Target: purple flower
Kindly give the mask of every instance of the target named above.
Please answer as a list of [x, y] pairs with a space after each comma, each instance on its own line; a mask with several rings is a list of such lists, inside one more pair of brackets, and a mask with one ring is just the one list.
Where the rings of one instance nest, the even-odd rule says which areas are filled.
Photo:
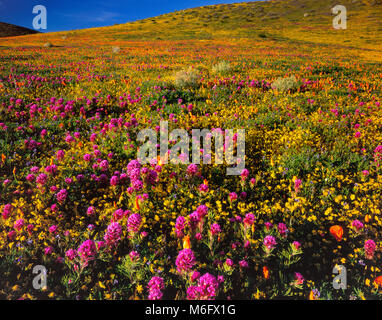
[[205, 205], [201, 205], [199, 206], [198, 206], [196, 211], [198, 214], [200, 218], [203, 218], [206, 214], [207, 216], [208, 211], [208, 207]]
[[49, 227], [49, 232], [53, 234], [57, 232], [58, 228], [57, 225], [51, 225], [53, 226]]
[[199, 278], [200, 277], [200, 273], [198, 271], [194, 271], [191, 275], [191, 281], [193, 282]]
[[95, 212], [95, 210], [93, 206], [89, 206], [91, 207], [88, 207], [87, 211], [87, 215], [89, 216], [93, 216]]
[[73, 260], [77, 257], [77, 252], [73, 249], [69, 249], [65, 254], [68, 259], [72, 261]]
[[133, 252], [132, 250], [129, 254], [131, 261], [136, 261], [138, 260], [140, 256], [138, 252], [133, 250]]
[[48, 176], [46, 174], [42, 173], [41, 174], [37, 176], [36, 180], [37, 184], [44, 185], [45, 185], [48, 179]]
[[86, 261], [95, 257], [97, 250], [97, 248], [95, 242], [92, 240], [88, 239], [81, 244], [78, 249], [78, 255], [83, 259]]
[[182, 216], [178, 216], [180, 217], [177, 217], [175, 225], [175, 229], [176, 235], [178, 238], [182, 238], [184, 235], [184, 230], [186, 221], [184, 217]]
[[248, 213], [243, 220], [244, 224], [247, 225], [253, 225], [256, 219], [254, 215], [252, 213]]
[[196, 228], [199, 223], [201, 218], [200, 217], [200, 216], [197, 211], [195, 211], [189, 215], [189, 221], [190, 227], [193, 231]]
[[219, 224], [215, 223], [211, 225], [211, 234], [214, 235], [215, 235], [221, 232], [221, 229]]
[[111, 186], [115, 186], [119, 184], [119, 179], [118, 177], [114, 175], [115, 176], [112, 176], [110, 180], [110, 184]]
[[118, 221], [122, 219], [125, 215], [125, 214], [124, 210], [120, 209], [116, 209], [118, 210], [114, 211], [113, 215], [113, 219], [114, 221]]
[[270, 235], [269, 235], [265, 237], [263, 241], [264, 246], [270, 251], [271, 250], [275, 248], [277, 243], [275, 237], [274, 237]]
[[149, 291], [148, 299], [151, 300], [160, 300], [163, 296], [163, 294], [161, 290], [155, 288], [150, 290]]
[[84, 160], [88, 162], [91, 160], [92, 156], [91, 154], [85, 154], [83, 157]]
[[232, 267], [233, 265], [233, 261], [231, 259], [227, 258], [225, 262], [227, 266]]
[[36, 177], [35, 176], [34, 174], [28, 174], [26, 178], [27, 181], [32, 182], [34, 181]]
[[238, 197], [236, 193], [234, 192], [233, 192], [229, 194], [229, 200], [231, 201], [235, 201], [237, 198]]
[[52, 254], [54, 250], [53, 248], [49, 246], [50, 247], [45, 247], [44, 250], [44, 254], [46, 255], [50, 255]]
[[370, 239], [368, 240], [366, 240], [364, 245], [365, 255], [367, 259], [372, 259], [374, 255], [376, 249], [376, 245], [374, 241]]
[[62, 204], [63, 203], [64, 203], [67, 197], [68, 193], [66, 189], [61, 189], [56, 195], [57, 201]]
[[301, 273], [297, 272], [295, 272], [295, 283], [296, 285], [300, 285], [303, 284], [305, 279], [304, 278]]
[[187, 299], [190, 300], [194, 300], [198, 299], [199, 294], [198, 293], [198, 286], [190, 286], [189, 288], [188, 286], [187, 293]]
[[278, 232], [279, 232], [281, 236], [286, 237], [286, 236], [289, 231], [287, 227], [284, 223], [279, 223], [278, 226]]
[[13, 206], [10, 204], [6, 204], [3, 208], [2, 216], [4, 219], [8, 219], [10, 216], [13, 209]]
[[151, 279], [148, 283], [148, 289], [149, 293], [148, 298], [150, 300], [158, 300], [162, 298], [163, 294], [161, 290], [164, 288], [164, 283], [163, 278], [155, 276], [151, 278]]
[[208, 192], [209, 188], [208, 185], [205, 184], [201, 184], [199, 187], [199, 191], [203, 193], [206, 192]]
[[58, 159], [59, 161], [63, 159], [65, 155], [65, 152], [62, 150], [58, 150], [56, 154], [57, 161]]
[[355, 228], [357, 232], [361, 230], [364, 226], [362, 222], [358, 220], [354, 220], [353, 222], [352, 220], [352, 227], [354, 227]]
[[195, 264], [196, 263], [194, 254], [192, 250], [190, 249], [184, 249], [179, 252], [179, 253], [176, 259], [176, 261], [177, 271], [180, 273], [187, 272], [191, 270]]
[[15, 221], [14, 226], [14, 228], [18, 231], [20, 231], [25, 224], [25, 223], [24, 219], [17, 219], [19, 220]]
[[248, 177], [249, 173], [248, 169], [243, 169], [241, 173], [241, 179], [244, 180]]
[[109, 164], [107, 160], [104, 160], [100, 162], [100, 167], [102, 171], [107, 171], [109, 167]]
[[143, 184], [141, 180], [137, 179], [133, 179], [135, 180], [131, 180], [131, 184], [134, 190], [137, 191], [141, 190], [143, 188]]
[[127, 223], [127, 228], [130, 233], [136, 233], [139, 231], [142, 220], [141, 215], [137, 213], [129, 216]]
[[197, 171], [198, 173], [198, 168], [196, 164], [190, 164], [187, 169], [187, 173], [192, 176], [196, 175]]
[[116, 245], [120, 239], [120, 238], [122, 234], [122, 228], [119, 223], [115, 222], [112, 222], [107, 228], [106, 235], [105, 233], [104, 239], [106, 243], [107, 246], [112, 247]]
[[248, 268], [248, 265], [247, 261], [243, 260], [239, 261], [239, 266], [242, 268]]
[[217, 294], [217, 292], [219, 284], [216, 278], [212, 275], [208, 273], [206, 273], [198, 279], [198, 291], [199, 299], [204, 300], [210, 300], [214, 298]]
[[295, 240], [292, 244], [294, 249], [297, 250], [299, 250], [301, 246], [300, 242], [296, 241]]

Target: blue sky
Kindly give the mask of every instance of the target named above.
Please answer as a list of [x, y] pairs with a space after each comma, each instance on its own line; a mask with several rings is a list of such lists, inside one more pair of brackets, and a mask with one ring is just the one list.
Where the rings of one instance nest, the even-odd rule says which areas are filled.
[[36, 15], [31, 12], [35, 5], [44, 5], [47, 10], [47, 30], [39, 30], [44, 32], [48, 32], [69, 30], [111, 25], [118, 23], [122, 23], [155, 16], [172, 11], [213, 4], [241, 2], [240, 0], [233, 1], [227, 0], [0, 0], [0, 21], [31, 28], [33, 19]]

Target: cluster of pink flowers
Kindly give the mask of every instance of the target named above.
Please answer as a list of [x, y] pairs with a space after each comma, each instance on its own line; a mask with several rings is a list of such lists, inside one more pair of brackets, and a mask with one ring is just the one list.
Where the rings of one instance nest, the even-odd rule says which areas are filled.
[[107, 228], [106, 235], [105, 233], [104, 239], [106, 243], [107, 246], [112, 247], [116, 246], [116, 244], [120, 241], [122, 233], [122, 228], [118, 222], [112, 222]]
[[6, 204], [3, 208], [2, 216], [4, 219], [8, 219], [10, 216], [13, 209], [12, 205], [10, 204]]
[[70, 249], [66, 251], [65, 255], [68, 259], [72, 261], [73, 260], [77, 257], [77, 251], [73, 249]]
[[52, 175], [56, 174], [57, 170], [57, 166], [53, 164], [54, 165], [50, 165], [45, 168], [45, 170], [48, 174]]
[[288, 232], [289, 232], [288, 228], [287, 227], [284, 223], [279, 223], [278, 226], [278, 231], [282, 237], [286, 237]]
[[149, 293], [148, 298], [150, 300], [159, 300], [161, 299], [163, 295], [162, 291], [164, 287], [164, 283], [163, 278], [155, 276], [151, 278], [151, 279], [148, 283], [148, 289]]
[[243, 181], [246, 180], [249, 174], [249, 173], [248, 169], [243, 169], [241, 173], [241, 178]]
[[296, 179], [294, 183], [294, 190], [297, 194], [300, 190], [302, 185], [302, 183], [301, 179]]
[[184, 249], [179, 252], [179, 253], [176, 259], [176, 261], [177, 271], [180, 273], [187, 272], [191, 270], [194, 266], [196, 262], [195, 259], [194, 252], [190, 249]]
[[355, 228], [358, 233], [361, 229], [363, 229], [364, 226], [362, 222], [358, 220], [354, 220], [351, 225]]
[[200, 185], [198, 189], [201, 193], [205, 193], [208, 192], [209, 188], [208, 185], [203, 183], [203, 184]]
[[229, 200], [231, 201], [235, 201], [238, 197], [236, 193], [235, 192], [231, 192], [229, 195]]
[[128, 210], [125, 211], [121, 209], [118, 209], [113, 212], [113, 221], [117, 221], [121, 220], [124, 216], [126, 216], [130, 214], [130, 211]]
[[25, 223], [24, 219], [20, 219], [16, 220], [14, 224], [14, 228], [18, 231], [20, 231], [23, 227], [25, 224]]
[[243, 220], [243, 223], [247, 226], [253, 225], [256, 219], [254, 215], [252, 213], [248, 213]]
[[127, 173], [130, 179], [132, 188], [137, 191], [141, 190], [143, 186], [143, 182], [140, 180], [141, 170], [141, 166], [138, 160], [131, 160], [127, 166]]
[[275, 248], [277, 244], [276, 240], [274, 236], [269, 235], [265, 237], [263, 241], [264, 246], [270, 251], [274, 249]]
[[58, 226], [57, 225], [53, 225], [49, 227], [49, 232], [52, 234], [56, 234], [58, 230]]
[[45, 173], [41, 173], [41, 174], [37, 176], [36, 181], [36, 183], [42, 186], [46, 184], [48, 179], [48, 177]]
[[294, 251], [298, 251], [299, 250], [301, 246], [300, 242], [296, 241], [295, 240], [292, 244], [292, 248]]
[[44, 250], [44, 254], [47, 255], [51, 255], [54, 251], [53, 247], [49, 246], [50, 247], [45, 247]]
[[64, 203], [67, 197], [68, 193], [66, 189], [61, 189], [56, 195], [57, 201], [62, 204], [63, 203]]
[[78, 250], [78, 254], [83, 260], [87, 261], [92, 260], [95, 256], [97, 252], [97, 248], [95, 243], [93, 240], [87, 239], [89, 240], [85, 240], [79, 247]]
[[146, 183], [153, 185], [156, 183], [158, 176], [158, 174], [156, 170], [154, 170], [144, 167], [143, 169], [142, 167], [141, 173], [143, 178]]
[[130, 233], [134, 234], [138, 232], [140, 228], [142, 220], [141, 215], [137, 213], [135, 214], [131, 214], [128, 219], [127, 224], [127, 228], [129, 232]]
[[219, 224], [215, 223], [212, 223], [210, 229], [211, 227], [211, 233], [213, 236], [220, 233], [221, 232], [221, 228]]
[[136, 251], [132, 250], [134, 251], [131, 251], [129, 254], [129, 258], [130, 256], [131, 261], [135, 262], [135, 261], [139, 260], [140, 256], [140, 254]]
[[298, 272], [295, 272], [295, 280], [294, 284], [297, 285], [301, 285], [303, 284], [305, 280], [302, 274]]
[[102, 171], [107, 171], [109, 167], [109, 162], [106, 160], [102, 160], [99, 165], [99, 167], [100, 167]]
[[382, 145], [379, 145], [375, 148], [374, 153], [374, 160], [376, 163], [377, 167], [379, 167], [381, 165], [382, 161]]
[[[217, 294], [219, 283], [215, 276], [212, 275], [208, 273], [206, 273], [198, 279], [198, 284], [194, 286], [190, 286], [187, 290], [187, 299], [192, 300], [211, 300], [215, 298]], [[219, 280], [223, 281], [223, 277]]]
[[197, 174], [198, 170], [198, 168], [196, 164], [190, 164], [187, 169], [187, 174], [190, 174], [188, 175], [193, 176]]
[[376, 245], [374, 241], [370, 239], [368, 240], [366, 240], [364, 246], [365, 253], [365, 257], [368, 259], [373, 259], [376, 248]]
[[184, 230], [186, 222], [185, 218], [182, 216], [178, 216], [176, 220], [175, 227], [176, 236], [179, 238], [182, 238], [184, 235]]
[[195, 230], [198, 226], [201, 233], [203, 229], [203, 218], [207, 215], [208, 211], [208, 207], [205, 205], [201, 205], [197, 207], [196, 211], [195, 211], [189, 215], [189, 225], [192, 230]]
[[205, 205], [201, 205], [197, 207], [196, 211], [198, 214], [200, 218], [202, 218], [207, 215], [208, 211], [208, 207]]
[[95, 213], [95, 208], [93, 206], [89, 206], [91, 207], [88, 207], [87, 211], [87, 215], [89, 216], [93, 216]]

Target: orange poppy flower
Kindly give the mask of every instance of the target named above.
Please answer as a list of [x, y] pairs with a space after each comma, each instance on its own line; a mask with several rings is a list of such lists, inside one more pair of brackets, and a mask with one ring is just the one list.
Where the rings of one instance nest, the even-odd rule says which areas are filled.
[[269, 268], [268, 270], [267, 266], [263, 266], [263, 274], [265, 279], [268, 279], [269, 277]]
[[337, 241], [341, 241], [342, 240], [343, 232], [343, 228], [341, 226], [337, 225], [332, 225], [334, 226], [331, 226], [329, 230], [330, 232], [334, 237]]
[[183, 249], [190, 249], [191, 247], [190, 242], [190, 238], [188, 235], [184, 237], [183, 240]]
[[309, 296], [309, 300], [316, 300], [316, 298], [313, 291], [311, 289]]
[[138, 211], [140, 210], [139, 201], [138, 197], [136, 197], [135, 201], [136, 207]]
[[378, 276], [374, 281], [375, 284], [379, 287], [381, 287], [382, 285], [382, 276]]

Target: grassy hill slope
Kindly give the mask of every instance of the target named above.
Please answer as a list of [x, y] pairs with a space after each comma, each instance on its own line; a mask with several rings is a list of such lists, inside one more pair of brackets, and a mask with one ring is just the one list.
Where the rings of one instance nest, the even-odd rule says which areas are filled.
[[41, 45], [48, 41], [56, 45], [113, 45], [127, 41], [140, 40], [176, 40], [197, 39], [201, 40], [246, 38], [251, 39], [267, 39], [272, 40], [310, 43], [322, 45], [338, 45], [342, 48], [356, 48], [364, 50], [375, 51], [374, 55], [376, 58], [381, 55], [382, 45], [382, 0], [345, 0], [340, 3], [347, 8], [347, 30], [335, 30], [332, 25], [333, 15], [330, 10], [339, 2], [335, 0], [272, 0], [231, 4], [213, 5], [178, 11], [138, 21], [106, 27], [31, 35], [14, 39], [9, 38], [0, 40], [0, 45]]
[[0, 37], [13, 37], [23, 35], [33, 34], [37, 33], [37, 31], [23, 27], [7, 23], [1, 22], [0, 23]]

